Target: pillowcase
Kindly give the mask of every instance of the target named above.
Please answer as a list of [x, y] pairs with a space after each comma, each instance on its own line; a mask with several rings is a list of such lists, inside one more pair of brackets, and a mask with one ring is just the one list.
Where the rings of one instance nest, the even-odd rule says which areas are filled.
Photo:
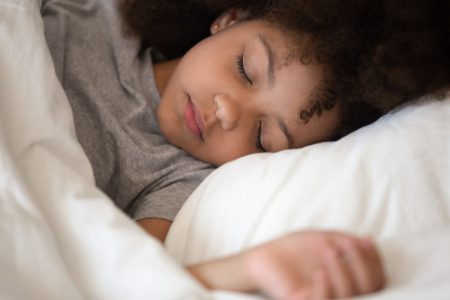
[[449, 223], [450, 209], [450, 138], [450, 97], [440, 101], [421, 101], [384, 116], [373, 124], [365, 127], [335, 142], [322, 143], [299, 149], [270, 154], [257, 154], [248, 156], [227, 164], [218, 169], [206, 179], [188, 200], [174, 221], [166, 243], [169, 250], [182, 263], [189, 264], [230, 254], [296, 230], [307, 229], [326, 229], [341, 230], [359, 235], [369, 235], [377, 239], [382, 239], [429, 231]]
[[[175, 219], [166, 241], [167, 248], [177, 260], [184, 264], [191, 264], [232, 254], [295, 230], [310, 229], [340, 230], [359, 235], [369, 235], [375, 238], [382, 254], [389, 287], [380, 292], [364, 296], [363, 299], [447, 299], [450, 292], [450, 262], [447, 257], [450, 252], [450, 138], [450, 96], [441, 101], [423, 101], [394, 112], [338, 141], [318, 144], [301, 149], [285, 151], [273, 154], [257, 154], [245, 157], [225, 165], [213, 172], [199, 187], [187, 201]], [[214, 296], [228, 300], [229, 294], [217, 291]]]

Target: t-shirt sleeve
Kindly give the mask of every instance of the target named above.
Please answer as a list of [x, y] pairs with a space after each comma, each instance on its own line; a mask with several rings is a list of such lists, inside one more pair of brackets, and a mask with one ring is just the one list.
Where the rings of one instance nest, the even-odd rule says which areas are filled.
[[134, 220], [138, 220], [146, 218], [157, 218], [172, 221], [184, 203], [201, 182], [213, 169], [210, 168], [192, 171], [182, 177], [165, 183], [158, 188], [148, 192], [144, 192], [144, 194], [135, 200], [128, 213]]

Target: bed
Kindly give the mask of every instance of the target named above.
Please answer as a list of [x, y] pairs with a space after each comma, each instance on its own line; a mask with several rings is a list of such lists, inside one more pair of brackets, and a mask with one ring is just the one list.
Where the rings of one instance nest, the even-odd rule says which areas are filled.
[[450, 97], [440, 101], [421, 99], [412, 105], [398, 109], [374, 123], [336, 142], [323, 143], [297, 150], [289, 150], [274, 154], [251, 155], [225, 165], [213, 172], [190, 197], [177, 216], [164, 246], [149, 236], [115, 206], [108, 197], [95, 187], [91, 166], [76, 139], [71, 111], [65, 94], [56, 77], [44, 36], [39, 0], [0, 0], [0, 299], [264, 299], [264, 295], [251, 295], [221, 291], [206, 291], [181, 266], [237, 252], [295, 230], [312, 229], [344, 230], [360, 235], [372, 235], [380, 246], [388, 278], [387, 289], [361, 299], [448, 299], [450, 295], [450, 178]]

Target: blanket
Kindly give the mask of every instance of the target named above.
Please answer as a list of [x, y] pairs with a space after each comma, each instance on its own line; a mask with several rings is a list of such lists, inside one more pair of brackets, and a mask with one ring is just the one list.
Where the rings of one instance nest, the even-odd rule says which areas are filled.
[[136, 224], [114, 206], [110, 199], [95, 187], [91, 166], [76, 139], [71, 110], [64, 92], [56, 77], [53, 65], [44, 37], [42, 20], [40, 16], [40, 0], [0, 0], [0, 251], [0, 299], [200, 299], [209, 298], [208, 293], [169, 256], [162, 245], [142, 231]]

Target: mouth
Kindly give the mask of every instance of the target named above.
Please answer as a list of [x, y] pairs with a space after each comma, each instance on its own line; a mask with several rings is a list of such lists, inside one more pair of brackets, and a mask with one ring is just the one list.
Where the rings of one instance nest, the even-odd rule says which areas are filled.
[[203, 141], [203, 130], [204, 132], [203, 124], [200, 113], [199, 112], [192, 101], [189, 95], [187, 95], [188, 100], [187, 103], [184, 116], [185, 116], [185, 120], [186, 126], [190, 132], [191, 132], [198, 137]]

